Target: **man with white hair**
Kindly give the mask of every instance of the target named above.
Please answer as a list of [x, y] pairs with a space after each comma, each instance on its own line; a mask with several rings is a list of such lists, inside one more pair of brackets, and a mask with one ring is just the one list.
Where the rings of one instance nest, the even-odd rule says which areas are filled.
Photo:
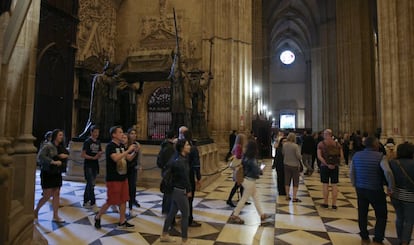
[[186, 126], [182, 126], [179, 128], [179, 132], [178, 139], [184, 139], [184, 133], [189, 130], [188, 129]]

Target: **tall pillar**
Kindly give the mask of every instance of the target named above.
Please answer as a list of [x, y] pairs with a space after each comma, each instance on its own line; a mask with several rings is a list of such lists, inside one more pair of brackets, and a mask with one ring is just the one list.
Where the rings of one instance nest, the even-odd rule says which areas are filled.
[[351, 132], [358, 129], [372, 133], [378, 128], [376, 117], [376, 109], [375, 68], [374, 70], [375, 59], [373, 49], [374, 45], [372, 17], [370, 5], [370, 0], [337, 0], [336, 3], [337, 16], [336, 21], [337, 51], [337, 91], [336, 96], [338, 100], [338, 107], [333, 109], [337, 110], [338, 122], [338, 127], [341, 132]]
[[[0, 61], [2, 65], [0, 69], [0, 83], [1, 87], [0, 94], [0, 194], [0, 216], [2, 220], [0, 227], [0, 244], [31, 244], [35, 235], [36, 244], [46, 244], [47, 242], [34, 227], [33, 219], [35, 173], [35, 148], [33, 144], [34, 137], [32, 135], [33, 105], [35, 73], [36, 71], [37, 39], [40, 15], [40, 0], [32, 0], [28, 1], [18, 1], [11, 11], [10, 18], [6, 12], [0, 18]], [[3, 53], [11, 54], [6, 59]]]
[[377, 0], [378, 22], [379, 65], [380, 90], [382, 134], [383, 138], [394, 137], [399, 142], [407, 140], [414, 141], [414, 129], [412, 107], [414, 103], [414, 85], [412, 81], [414, 74], [414, 65], [412, 44], [414, 40], [414, 32], [413, 28], [414, 22], [414, 17], [412, 14], [414, 10], [414, 3], [410, 0], [391, 1], [385, 0]]
[[252, 23], [251, 19], [252, 13], [252, 4], [250, 0], [203, 0], [203, 15], [202, 19], [203, 25], [202, 37], [203, 43], [203, 67], [208, 67], [209, 57], [209, 39], [213, 40], [214, 44], [212, 67], [214, 78], [209, 89], [208, 127], [212, 137], [220, 146], [228, 146], [228, 135], [232, 129], [239, 130], [243, 128], [249, 128], [249, 124], [247, 121], [250, 115], [246, 115], [250, 110], [251, 103], [252, 71], [252, 46], [251, 42]]

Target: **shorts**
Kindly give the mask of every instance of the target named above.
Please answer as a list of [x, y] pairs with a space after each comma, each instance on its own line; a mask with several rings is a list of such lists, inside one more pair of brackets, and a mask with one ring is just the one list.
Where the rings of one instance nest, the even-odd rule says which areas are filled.
[[40, 178], [41, 176], [41, 185], [42, 189], [59, 188], [62, 186], [62, 177], [61, 173], [50, 173], [46, 171], [41, 171]]
[[123, 181], [109, 181], [106, 183], [107, 189], [107, 203], [111, 205], [119, 205], [128, 201], [129, 201], [129, 193], [128, 180], [126, 179]]
[[326, 166], [321, 166], [320, 169], [320, 178], [321, 182], [325, 184], [329, 184], [329, 179], [331, 184], [337, 184], [339, 181], [339, 167], [337, 166], [336, 165], [335, 169], [330, 169]]

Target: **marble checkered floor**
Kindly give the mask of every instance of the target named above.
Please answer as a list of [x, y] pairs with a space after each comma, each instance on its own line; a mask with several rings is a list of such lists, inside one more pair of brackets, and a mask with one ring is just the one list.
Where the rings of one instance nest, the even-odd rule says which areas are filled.
[[[261, 223], [253, 205], [245, 206], [240, 216], [246, 221], [244, 225], [229, 224], [229, 218], [233, 209], [224, 203], [233, 184], [230, 169], [226, 170], [221, 174], [220, 178], [201, 192], [197, 192], [194, 202], [194, 215], [196, 220], [202, 223], [201, 227], [189, 228], [189, 236], [194, 243], [201, 245], [231, 245], [240, 244], [253, 245], [288, 244], [301, 245], [310, 244], [314, 245], [325, 244], [341, 245], [360, 244], [360, 240], [358, 234], [356, 194], [347, 176], [348, 170], [346, 166], [341, 167], [338, 201], [338, 210], [324, 209], [319, 207], [322, 202], [322, 187], [319, 181], [319, 174], [315, 172], [313, 176], [301, 178], [298, 196], [303, 202], [295, 203], [286, 201], [284, 196], [278, 197], [276, 183], [276, 173], [271, 168], [271, 159], [263, 161], [267, 164], [263, 175], [257, 184], [264, 211], [273, 217]], [[62, 224], [53, 223], [50, 201], [40, 210], [37, 228], [43, 234], [50, 244], [62, 245], [69, 244], [91, 244], [95, 245], [102, 244], [167, 244], [159, 242], [159, 237], [164, 219], [161, 215], [161, 203], [162, 197], [157, 188], [146, 189], [138, 188], [137, 199], [141, 203], [141, 208], [135, 208], [139, 216], [129, 219], [130, 223], [135, 224], [134, 230], [117, 230], [118, 214], [109, 212], [102, 217], [102, 230], [96, 230], [93, 225], [94, 214], [89, 210], [82, 208], [84, 183], [65, 181], [61, 190], [61, 202], [60, 215], [67, 221]], [[394, 222], [395, 216], [393, 208], [389, 205], [389, 212], [385, 244], [397, 244]], [[102, 205], [106, 198], [106, 188], [101, 184], [95, 188], [98, 206]], [[39, 173], [37, 174], [35, 202], [41, 197], [41, 192]], [[371, 231], [375, 222], [373, 209], [369, 214], [369, 220]], [[180, 229], [177, 225], [171, 234], [175, 236], [179, 236]]]

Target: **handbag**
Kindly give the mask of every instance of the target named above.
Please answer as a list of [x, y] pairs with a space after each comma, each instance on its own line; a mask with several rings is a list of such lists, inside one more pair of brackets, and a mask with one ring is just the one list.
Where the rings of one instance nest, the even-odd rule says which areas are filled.
[[241, 161], [243, 160], [237, 158], [233, 156], [231, 162], [230, 161], [230, 165], [229, 167], [234, 170], [241, 165]]
[[240, 165], [235, 171], [235, 177], [236, 175], [235, 179], [236, 183], [240, 185], [241, 184], [243, 183], [244, 177], [244, 170], [243, 165]]

